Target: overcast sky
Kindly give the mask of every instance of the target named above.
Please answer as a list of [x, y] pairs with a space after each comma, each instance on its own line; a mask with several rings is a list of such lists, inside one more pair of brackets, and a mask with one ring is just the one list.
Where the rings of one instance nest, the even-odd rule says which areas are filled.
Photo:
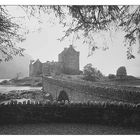
[[[117, 31], [116, 33], [113, 29], [113, 31], [106, 33], [103, 32], [99, 34], [94, 34], [94, 40], [96, 41], [96, 45], [100, 47], [104, 46], [109, 47], [109, 49], [105, 51], [101, 49], [96, 50], [93, 54], [92, 56], [88, 57], [88, 53], [89, 51], [88, 46], [84, 45], [80, 40], [74, 41], [73, 42], [73, 46], [74, 44], [76, 50], [81, 52], [80, 53], [80, 69], [82, 70], [84, 66], [88, 63], [92, 63], [94, 67], [97, 67], [103, 74], [107, 75], [110, 73], [116, 73], [117, 68], [121, 66], [126, 66], [127, 70], [127, 73], [136, 76], [140, 76], [140, 54], [137, 53], [137, 49], [133, 51], [135, 51], [136, 59], [131, 60], [127, 60], [126, 53], [126, 47], [124, 47], [124, 40], [123, 35], [124, 35], [122, 31]], [[27, 53], [33, 57], [33, 59], [37, 59], [38, 57], [42, 62], [49, 61], [53, 61], [51, 60], [57, 61], [58, 59], [58, 55], [64, 48], [65, 47], [69, 47], [70, 44], [72, 44], [72, 37], [68, 38], [62, 42], [59, 41], [58, 38], [62, 37], [64, 28], [61, 24], [59, 24], [57, 20], [53, 24], [52, 22], [54, 18], [52, 15], [44, 14], [42, 14], [39, 20], [43, 23], [38, 24], [38, 19], [34, 18], [32, 18], [28, 19], [27, 17], [23, 19], [20, 19], [20, 22], [26, 23], [26, 27], [30, 30], [30, 32], [27, 36], [26, 40], [18, 46], [25, 48]], [[25, 15], [25, 13], [18, 7], [10, 7], [9, 9], [11, 13], [11, 15], [16, 16], [16, 17]], [[138, 47], [138, 43], [134, 46]]]

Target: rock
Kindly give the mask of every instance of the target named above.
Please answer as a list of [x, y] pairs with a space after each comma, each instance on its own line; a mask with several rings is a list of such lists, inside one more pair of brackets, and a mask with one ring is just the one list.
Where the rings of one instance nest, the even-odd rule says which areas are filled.
[[3, 80], [5, 81], [0, 82], [1, 85], [8, 85], [9, 83], [9, 81], [7, 80]]
[[26, 78], [18, 79], [15, 78], [8, 81], [9, 80], [5, 80], [0, 83], [2, 85], [9, 85], [24, 86], [34, 86], [32, 87], [36, 86], [41, 87], [42, 85], [42, 79], [41, 78], [37, 78], [36, 76], [36, 78], [32, 77], [24, 77]]

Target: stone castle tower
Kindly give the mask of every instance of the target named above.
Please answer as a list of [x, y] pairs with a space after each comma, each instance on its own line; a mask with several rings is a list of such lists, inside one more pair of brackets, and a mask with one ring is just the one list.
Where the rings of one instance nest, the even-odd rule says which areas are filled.
[[36, 77], [41, 75], [42, 73], [42, 64], [38, 58], [37, 61], [34, 62], [33, 60], [30, 61], [29, 70], [29, 76], [33, 76]]
[[59, 61], [59, 62], [63, 64], [63, 73], [68, 74], [78, 74], [79, 72], [79, 52], [78, 52], [74, 49], [72, 45], [71, 44], [69, 48], [66, 48], [60, 53], [58, 57]]

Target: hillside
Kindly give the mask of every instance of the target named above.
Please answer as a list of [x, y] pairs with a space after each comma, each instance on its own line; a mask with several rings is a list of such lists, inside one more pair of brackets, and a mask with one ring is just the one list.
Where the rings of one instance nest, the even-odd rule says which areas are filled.
[[16, 77], [17, 73], [21, 73], [19, 74], [21, 77], [25, 77], [28, 76], [29, 70], [29, 65], [31, 58], [32, 57], [27, 54], [24, 54], [23, 58], [22, 56], [16, 56], [11, 60], [7, 62], [1, 62], [0, 65], [0, 79], [10, 79]]

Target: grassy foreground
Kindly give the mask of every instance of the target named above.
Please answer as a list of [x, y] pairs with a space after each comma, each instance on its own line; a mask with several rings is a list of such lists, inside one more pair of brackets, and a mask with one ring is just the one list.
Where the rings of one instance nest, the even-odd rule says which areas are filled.
[[129, 134], [134, 135], [138, 135], [140, 134], [140, 130], [136, 129], [120, 127], [108, 126], [103, 125], [87, 124], [83, 124], [65, 123], [49, 123], [45, 124], [41, 123], [39, 124], [25, 124], [7, 125], [1, 125], [0, 128], [0, 135], [125, 135]]

